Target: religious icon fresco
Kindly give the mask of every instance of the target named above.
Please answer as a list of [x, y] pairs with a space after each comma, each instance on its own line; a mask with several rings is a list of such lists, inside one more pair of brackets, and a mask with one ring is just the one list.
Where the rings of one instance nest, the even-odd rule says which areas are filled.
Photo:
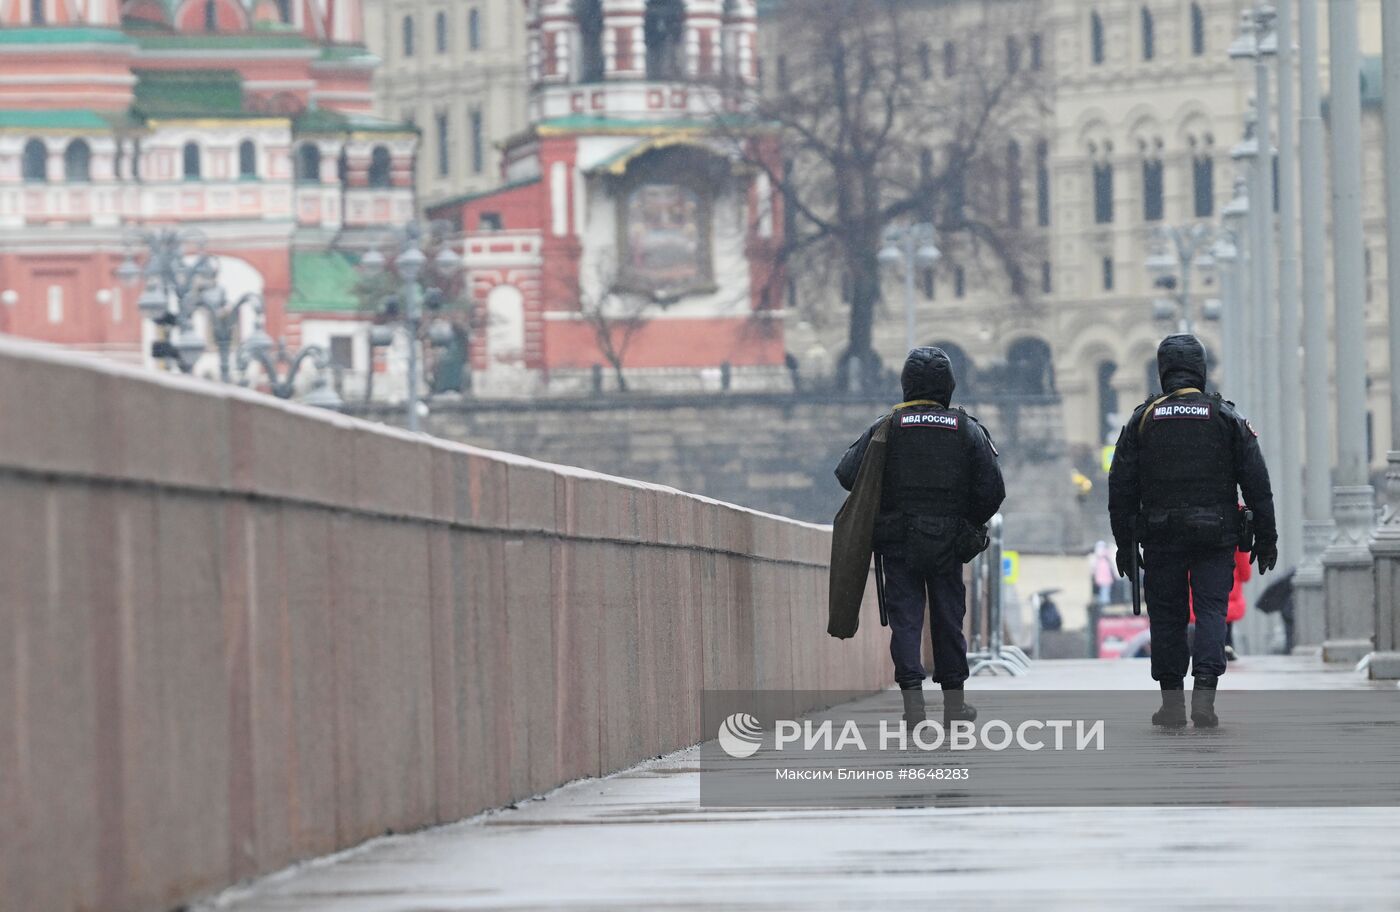
[[692, 289], [709, 281], [703, 237], [701, 200], [693, 190], [674, 183], [643, 183], [630, 191], [625, 205], [626, 227], [625, 277], [627, 285], [658, 293], [674, 293]]

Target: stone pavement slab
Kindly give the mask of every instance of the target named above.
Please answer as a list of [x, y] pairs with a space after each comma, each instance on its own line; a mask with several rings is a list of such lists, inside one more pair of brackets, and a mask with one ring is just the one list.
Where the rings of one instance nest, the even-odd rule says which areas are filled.
[[[201, 908], [251, 912], [441, 912], [452, 910], [812, 910], [908, 908], [1046, 910], [1091, 908], [1297, 910], [1400, 909], [1400, 809], [1142, 808], [713, 811], [699, 807], [697, 750], [692, 748], [603, 779], [579, 781], [512, 808], [421, 833], [383, 838], [332, 858], [305, 864], [212, 899]], [[1151, 687], [1144, 661], [1038, 662], [1026, 678], [974, 678], [973, 688], [1056, 689]], [[1315, 658], [1243, 658], [1221, 683], [1231, 688], [1362, 689], [1381, 687], [1350, 670], [1323, 667]]]

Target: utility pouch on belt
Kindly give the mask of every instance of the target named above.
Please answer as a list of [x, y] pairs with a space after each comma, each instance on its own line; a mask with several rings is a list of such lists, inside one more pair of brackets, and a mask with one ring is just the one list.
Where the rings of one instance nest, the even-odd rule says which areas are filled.
[[952, 568], [957, 560], [955, 552], [958, 535], [957, 521], [950, 517], [934, 516], [913, 516], [908, 519], [906, 539], [907, 558], [911, 565], [923, 569], [927, 572], [940, 572]]
[[1181, 536], [1185, 543], [1204, 546], [1217, 545], [1228, 540], [1225, 518], [1216, 510], [1205, 508], [1184, 510], [1179, 517]]
[[1154, 510], [1141, 515], [1139, 523], [1139, 530], [1143, 542], [1149, 544], [1188, 547], [1220, 547], [1228, 544], [1239, 535], [1238, 520], [1233, 516], [1225, 516], [1217, 509], [1206, 507], [1190, 507], [1168, 510]]
[[1138, 536], [1141, 543], [1161, 544], [1170, 540], [1173, 536], [1173, 526], [1171, 512], [1164, 510], [1156, 510], [1139, 515], [1137, 525]]
[[1240, 514], [1238, 550], [1252, 552], [1254, 547], [1254, 514], [1252, 510], [1244, 509]]
[[987, 525], [975, 525], [965, 520], [959, 520], [960, 529], [955, 544], [955, 556], [960, 563], [966, 564], [988, 548], [990, 543]]

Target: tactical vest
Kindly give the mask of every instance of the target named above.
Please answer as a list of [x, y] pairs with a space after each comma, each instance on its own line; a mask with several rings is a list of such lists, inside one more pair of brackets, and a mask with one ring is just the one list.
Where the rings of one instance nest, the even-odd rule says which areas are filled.
[[1236, 513], [1237, 495], [1234, 461], [1234, 437], [1233, 418], [1220, 398], [1200, 393], [1189, 393], [1156, 401], [1135, 418], [1138, 423], [1141, 504], [1144, 513], [1206, 508], [1218, 510], [1222, 516], [1232, 516]]
[[882, 493], [881, 513], [901, 512], [962, 518], [966, 513], [970, 480], [967, 435], [976, 431], [969, 416], [960, 410], [931, 407], [917, 407], [895, 411], [890, 428]]

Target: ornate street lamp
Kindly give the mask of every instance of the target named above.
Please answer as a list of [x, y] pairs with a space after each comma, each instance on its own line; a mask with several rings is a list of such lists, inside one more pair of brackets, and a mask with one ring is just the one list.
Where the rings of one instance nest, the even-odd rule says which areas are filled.
[[[230, 363], [233, 338], [240, 312], [247, 306], [261, 316], [264, 302], [256, 293], [245, 294], [230, 304], [223, 289], [216, 284], [219, 268], [218, 258], [207, 252], [207, 243], [203, 233], [193, 229], [166, 229], [148, 230], [132, 228], [124, 234], [127, 254], [115, 272], [124, 285], [143, 288], [137, 304], [139, 312], [158, 326], [162, 336], [152, 347], [152, 356], [176, 365], [185, 373], [191, 372], [206, 347], [204, 337], [194, 328], [193, 317], [200, 309], [208, 313], [220, 362], [220, 378], [225, 382], [232, 382]], [[144, 258], [138, 262], [137, 251], [144, 248]]]
[[302, 400], [306, 404], [338, 411], [344, 404], [334, 387], [326, 381], [325, 375], [330, 363], [324, 349], [317, 345], [306, 346], [294, 352], [288, 349], [283, 340], [273, 341], [260, 323], [257, 328], [239, 348], [237, 357], [238, 367], [245, 386], [248, 382], [247, 369], [255, 363], [267, 378], [270, 393], [278, 398], [291, 399], [295, 393], [297, 377], [304, 366], [309, 363], [320, 373], [315, 386]]
[[[371, 348], [391, 345], [397, 331], [406, 341], [408, 356], [407, 400], [407, 428], [412, 431], [419, 430], [421, 409], [418, 382], [419, 340], [424, 321], [424, 310], [435, 311], [442, 306], [442, 293], [438, 288], [423, 285], [423, 272], [429, 259], [422, 248], [422, 228], [416, 223], [409, 223], [395, 238], [399, 249], [392, 262], [392, 270], [399, 283], [398, 291], [381, 299], [377, 308], [384, 322], [371, 328], [370, 337]], [[434, 271], [440, 276], [455, 277], [462, 270], [462, 259], [447, 242], [433, 258]], [[384, 254], [377, 249], [371, 249], [361, 258], [360, 266], [366, 276], [382, 275], [389, 264]], [[444, 335], [451, 336], [451, 328], [441, 321], [435, 320], [429, 325], [430, 341], [441, 343]]]
[[[1165, 292], [1169, 297], [1154, 299], [1153, 304], [1153, 317], [1160, 320], [1177, 319], [1179, 333], [1194, 332], [1192, 288], [1193, 272], [1212, 274], [1216, 264], [1211, 252], [1216, 237], [1207, 223], [1196, 223], [1185, 227], [1168, 226], [1161, 228], [1158, 245], [1146, 259], [1144, 265], [1155, 287]], [[1219, 301], [1202, 306], [1202, 317], [1209, 320], [1218, 319], [1220, 314]]]
[[903, 272], [905, 301], [905, 318], [906, 352], [916, 346], [915, 317], [915, 274], [917, 269], [930, 269], [936, 266], [941, 258], [941, 252], [935, 243], [936, 233], [933, 225], [921, 222], [903, 226], [889, 226], [884, 233], [884, 245], [877, 255], [879, 262], [886, 267], [901, 267]]

